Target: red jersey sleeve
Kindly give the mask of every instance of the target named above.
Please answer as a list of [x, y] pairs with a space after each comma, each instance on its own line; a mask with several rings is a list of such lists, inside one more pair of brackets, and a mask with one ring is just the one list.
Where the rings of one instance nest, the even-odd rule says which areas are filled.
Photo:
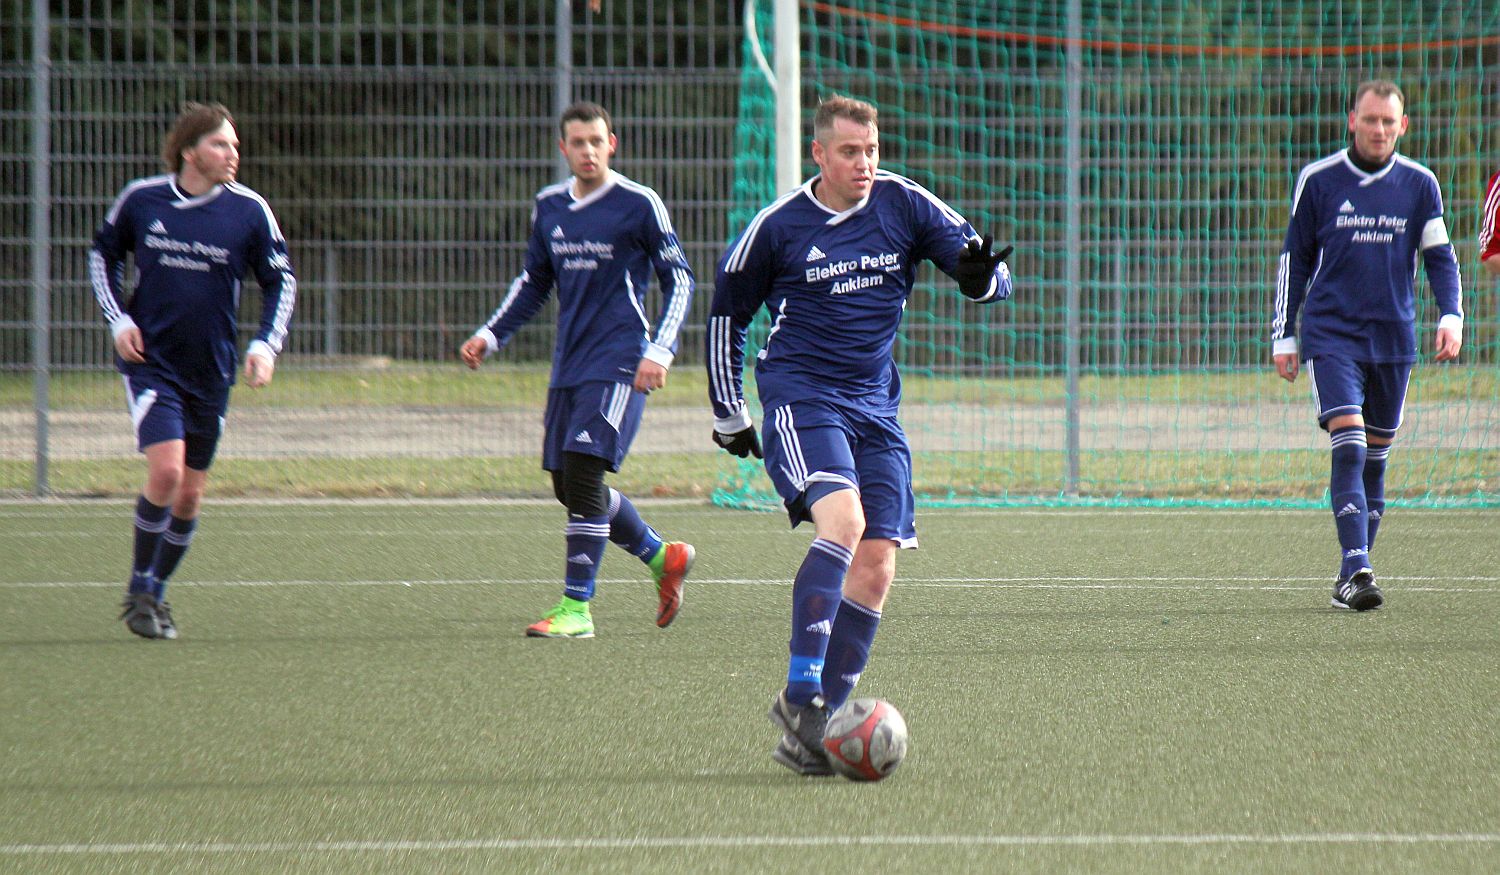
[[1480, 257], [1481, 261], [1500, 255], [1500, 173], [1497, 173], [1490, 179], [1482, 205], [1482, 220], [1479, 238]]

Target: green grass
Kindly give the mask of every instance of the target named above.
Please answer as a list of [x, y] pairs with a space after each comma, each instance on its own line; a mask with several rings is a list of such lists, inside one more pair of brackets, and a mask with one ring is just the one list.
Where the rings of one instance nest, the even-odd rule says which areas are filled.
[[[449, 406], [458, 407], [531, 406], [545, 396], [549, 373], [545, 365], [492, 362], [476, 373], [456, 363], [436, 364], [376, 358], [357, 360], [284, 359], [279, 365], [271, 387], [261, 392], [237, 387], [233, 405], [280, 407], [337, 406]], [[1078, 389], [1083, 402], [1118, 399], [1129, 402], [1233, 402], [1248, 399], [1305, 401], [1305, 384], [1289, 385], [1276, 378], [1269, 366], [1263, 371], [1238, 373], [1164, 372], [1148, 376], [1083, 375]], [[927, 376], [918, 368], [903, 374], [904, 397], [929, 403], [998, 404], [1059, 404], [1066, 398], [1066, 383], [1060, 378], [998, 378]], [[1500, 373], [1487, 366], [1425, 366], [1414, 370], [1410, 398], [1428, 402], [1500, 397]], [[49, 396], [52, 407], [63, 408], [122, 404], [119, 377], [112, 371], [60, 372], [50, 378]], [[673, 368], [666, 388], [651, 395], [652, 407], [706, 406], [706, 375], [700, 365]], [[30, 373], [0, 373], [0, 407], [32, 407], [35, 384]], [[754, 395], [752, 379], [746, 389]]]
[[[218, 459], [210, 470], [208, 491], [212, 497], [423, 497], [551, 497], [551, 477], [540, 468], [540, 451], [535, 456], [435, 458], [295, 458], [271, 460]], [[631, 494], [659, 497], [704, 497], [713, 487], [721, 461], [712, 452], [667, 454], [637, 454], [629, 457], [619, 473], [609, 475], [611, 484]], [[96, 460], [57, 460], [49, 466], [49, 486], [53, 494], [72, 497], [121, 497], [139, 494], [145, 473], [144, 460], [134, 457]], [[8, 491], [15, 495], [30, 491], [34, 480], [34, 463], [0, 460], [0, 495]]]
[[1387, 519], [1375, 556], [1391, 602], [1374, 614], [1348, 615], [1326, 607], [1334, 541], [1326, 511], [929, 511], [918, 519], [923, 549], [905, 554], [860, 693], [890, 698], [912, 728], [908, 762], [880, 785], [794, 777], [768, 758], [776, 737], [763, 712], [784, 674], [789, 583], [811, 535], [787, 530], [784, 518], [687, 504], [642, 504], [645, 516], [667, 536], [694, 541], [700, 555], [678, 623], [656, 630], [652, 590], [638, 562], [611, 548], [594, 608], [599, 637], [589, 641], [527, 640], [519, 632], [559, 595], [561, 511], [543, 503], [211, 503], [171, 595], [184, 638], [175, 642], [141, 642], [113, 619], [130, 540], [126, 501], [0, 504], [0, 667], [5, 703], [0, 738], [0, 871], [572, 871], [605, 872], [927, 871], [1102, 872], [1490, 872], [1500, 868], [1500, 673], [1500, 546], [1496, 511], [1402, 511]]

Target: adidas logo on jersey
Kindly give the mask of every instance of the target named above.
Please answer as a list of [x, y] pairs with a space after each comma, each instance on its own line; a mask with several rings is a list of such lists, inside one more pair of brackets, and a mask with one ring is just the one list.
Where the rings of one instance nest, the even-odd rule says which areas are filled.
[[168, 232], [163, 222], [159, 219], [152, 221], [148, 228], [149, 233], [164, 235], [168, 233]]
[[579, 553], [568, 557], [567, 562], [572, 564], [592, 566], [594, 563], [588, 555], [583, 553]]
[[1343, 213], [1347, 213], [1354, 212], [1356, 208], [1354, 206], [1349, 200], [1345, 200], [1339, 208], [1338, 212]]
[[812, 633], [824, 635], [831, 635], [832, 624], [832, 620], [822, 620], [805, 627], [805, 631]]
[[814, 244], [808, 251], [805, 261], [810, 262], [826, 259], [827, 257], [825, 253]]
[[1351, 502], [1340, 508], [1336, 515], [1338, 517], [1342, 517], [1360, 513], [1360, 508]]
[[560, 239], [566, 237], [561, 227], [559, 226], [554, 228], [553, 232], [551, 233], [551, 237], [555, 239]]
[[580, 432], [575, 436], [574, 441], [578, 443], [587, 444], [592, 444], [592, 439], [589, 433], [585, 430]]

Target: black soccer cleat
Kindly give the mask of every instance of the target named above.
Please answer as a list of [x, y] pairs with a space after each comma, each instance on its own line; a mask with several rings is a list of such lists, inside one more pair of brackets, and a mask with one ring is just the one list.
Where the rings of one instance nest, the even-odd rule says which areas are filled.
[[174, 640], [178, 638], [178, 630], [173, 619], [170, 606], [164, 599], [157, 603], [156, 616], [160, 632], [159, 637], [163, 639]]
[[809, 753], [795, 737], [785, 732], [772, 754], [774, 760], [802, 776], [829, 776], [834, 773], [826, 756], [815, 756]]
[[158, 617], [159, 603], [150, 593], [128, 593], [122, 605], [123, 611], [119, 618], [124, 621], [131, 632], [143, 638], [154, 639], [162, 637], [162, 629]]
[[1341, 609], [1349, 609], [1361, 612], [1376, 609], [1383, 605], [1384, 599], [1382, 592], [1376, 584], [1373, 570], [1367, 567], [1360, 569], [1348, 577], [1339, 577], [1335, 582], [1330, 606]]
[[828, 716], [828, 710], [821, 696], [815, 696], [811, 704], [804, 706], [795, 705], [788, 700], [784, 688], [777, 695], [768, 714], [769, 720], [783, 731], [783, 738], [773, 753], [773, 760], [803, 775], [825, 775], [832, 774], [822, 743]]

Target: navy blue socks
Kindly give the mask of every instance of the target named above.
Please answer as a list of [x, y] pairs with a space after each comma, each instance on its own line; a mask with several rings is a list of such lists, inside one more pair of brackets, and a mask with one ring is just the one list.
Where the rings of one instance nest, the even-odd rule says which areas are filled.
[[1340, 576], [1346, 577], [1369, 565], [1368, 509], [1364, 483], [1367, 449], [1365, 430], [1362, 426], [1351, 426], [1330, 431], [1332, 458], [1330, 480], [1330, 498], [1342, 553]]
[[852, 558], [852, 551], [835, 542], [819, 538], [814, 540], [793, 582], [793, 600], [787, 692], [787, 698], [794, 704], [805, 706], [821, 693], [825, 658], [841, 600], [843, 582]]
[[132, 572], [128, 590], [132, 594], [152, 592], [154, 588], [152, 580], [151, 571], [159, 543], [168, 526], [168, 507], [154, 505], [142, 495], [137, 499], [134, 523], [134, 539]]
[[615, 489], [609, 488], [608, 518], [609, 522], [609, 540], [647, 563], [662, 546], [663, 541], [655, 530], [644, 521], [631, 501]]
[[867, 661], [881, 616], [879, 611], [857, 604], [846, 598], [841, 601], [828, 645], [826, 661], [822, 676], [823, 695], [828, 708], [832, 711], [843, 705], [857, 683]]
[[1363, 483], [1365, 491], [1368, 514], [1367, 532], [1368, 542], [1367, 547], [1373, 551], [1377, 532], [1386, 507], [1384, 495], [1384, 481], [1388, 458], [1392, 445], [1368, 446], [1363, 471]]
[[151, 569], [153, 595], [159, 600], [163, 599], [167, 581], [175, 570], [189, 547], [196, 529], [197, 519], [181, 519], [172, 514], [157, 546], [155, 557]]
[[565, 531], [566, 536], [567, 554], [565, 577], [565, 593], [567, 597], [580, 601], [587, 601], [593, 597], [598, 567], [603, 555], [610, 530], [609, 517], [582, 517], [570, 514]]

